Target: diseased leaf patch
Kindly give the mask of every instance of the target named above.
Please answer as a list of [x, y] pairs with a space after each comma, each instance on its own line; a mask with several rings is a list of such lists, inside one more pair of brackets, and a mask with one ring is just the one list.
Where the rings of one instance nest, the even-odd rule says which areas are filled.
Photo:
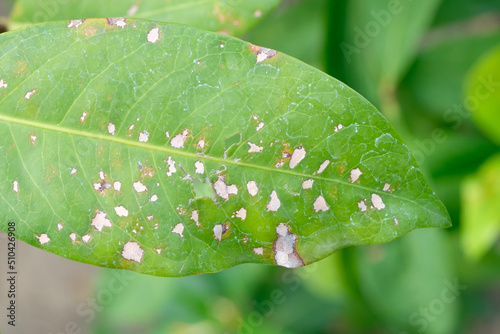
[[111, 24], [103, 18], [38, 25], [0, 36], [1, 83], [0, 94], [0, 180], [2, 221], [17, 220], [19, 238], [38, 247], [78, 261], [115, 268], [124, 268], [155, 275], [179, 276], [218, 271], [242, 263], [253, 262], [295, 267], [317, 261], [342, 247], [391, 241], [417, 227], [449, 227], [449, 216], [424, 179], [406, 146], [379, 112], [362, 97], [338, 81], [286, 55], [232, 38], [183, 26], [128, 19]]

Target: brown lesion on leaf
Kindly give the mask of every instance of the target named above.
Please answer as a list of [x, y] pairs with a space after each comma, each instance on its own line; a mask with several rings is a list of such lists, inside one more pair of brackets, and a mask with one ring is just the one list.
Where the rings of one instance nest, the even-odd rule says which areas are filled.
[[150, 178], [154, 176], [155, 172], [155, 170], [151, 167], [147, 166], [143, 166], [143, 168], [140, 176], [143, 178], [149, 177]]
[[44, 181], [47, 183], [51, 183], [53, 181], [57, 174], [57, 166], [53, 165], [45, 169], [44, 177]]
[[275, 165], [275, 167], [281, 167], [288, 161], [289, 161], [293, 153], [293, 151], [290, 147], [290, 144], [286, 142], [284, 142], [283, 145], [283, 150], [282, 150], [280, 158], [277, 161]]

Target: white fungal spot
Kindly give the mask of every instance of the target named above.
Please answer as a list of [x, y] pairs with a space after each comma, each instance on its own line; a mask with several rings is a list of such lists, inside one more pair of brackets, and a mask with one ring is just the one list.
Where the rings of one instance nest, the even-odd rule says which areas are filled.
[[363, 212], [367, 210], [367, 206], [365, 202], [365, 200], [360, 201], [358, 204], [358, 208], [361, 209], [359, 210]]
[[180, 235], [181, 239], [183, 237], [184, 225], [181, 223], [176, 224], [173, 228], [172, 231], [172, 232]]
[[200, 222], [199, 221], [199, 212], [196, 210], [195, 209], [192, 213], [191, 217], [189, 218], [192, 220], [196, 223], [197, 226], [201, 226]]
[[250, 147], [248, 151], [248, 153], [258, 153], [262, 151], [263, 149], [264, 148], [250, 142], [248, 142], [248, 144]]
[[140, 263], [144, 254], [144, 251], [143, 251], [138, 243], [129, 241], [124, 246], [122, 252], [122, 257], [126, 259], [127, 260], [135, 261]]
[[396, 218], [394, 218], [394, 223], [396, 227], [399, 225], [398, 219]]
[[275, 191], [273, 190], [270, 196], [270, 200], [266, 207], [267, 207], [267, 211], [276, 211], [280, 208], [281, 204], [281, 203]]
[[73, 245], [75, 243], [76, 239], [76, 235], [75, 233], [71, 233], [69, 236], [72, 241]]
[[242, 208], [234, 213], [236, 217], [240, 218], [243, 222], [246, 218], [247, 214], [247, 210], [244, 208]]
[[275, 261], [278, 265], [290, 268], [294, 268], [304, 266], [304, 262], [297, 253], [295, 249], [295, 246], [297, 238], [295, 234], [291, 233], [288, 224], [281, 223], [276, 227], [277, 237], [273, 244], [273, 248], [275, 253]]
[[315, 212], [323, 211], [324, 212], [330, 209], [326, 202], [323, 196], [319, 195], [313, 204], [313, 209], [314, 207]]
[[264, 126], [265, 125], [264, 122], [260, 122], [256, 128], [256, 131], [260, 131]]
[[222, 235], [225, 234], [228, 228], [228, 225], [224, 224], [218, 224], [214, 226], [213, 230], [214, 234], [214, 238], [220, 242], [222, 238]]
[[317, 172], [315, 173], [318, 174], [319, 174], [323, 172], [327, 167], [330, 163], [330, 160], [325, 160], [320, 166]]
[[259, 189], [258, 188], [257, 183], [254, 181], [249, 181], [247, 184], [247, 189], [249, 193], [252, 197], [256, 195], [257, 194]]
[[12, 190], [17, 193], [19, 192], [19, 184], [17, 180], [16, 179], [13, 183]]
[[175, 161], [173, 160], [172, 160], [171, 156], [169, 156], [167, 162], [167, 164], [169, 169], [166, 174], [168, 177], [172, 176], [172, 174], [176, 173]]
[[305, 157], [306, 156], [306, 152], [304, 148], [302, 147], [298, 147], [300, 148], [295, 149], [291, 157], [289, 166], [292, 169], [298, 165]]
[[187, 139], [187, 137], [189, 133], [190, 132], [186, 129], [181, 133], [176, 135], [170, 142], [171, 146], [175, 148], [183, 148], [184, 146], [184, 144]]
[[85, 234], [87, 235], [82, 236], [82, 240], [84, 243], [88, 243], [91, 239], [91, 236], [89, 234]]
[[381, 210], [385, 208], [385, 205], [380, 196], [376, 194], [372, 194], [371, 198], [373, 205], [377, 210]]
[[35, 94], [36, 90], [37, 89], [34, 89], [30, 91], [25, 94], [24, 98], [26, 99], [30, 99], [33, 94]]
[[139, 8], [137, 4], [134, 4], [127, 12], [127, 16], [132, 16], [136, 14]]
[[277, 51], [268, 48], [262, 47], [260, 47], [258, 52], [257, 53], [257, 63], [258, 63], [271, 58], [277, 55]]
[[105, 227], [112, 227], [111, 221], [110, 220], [106, 218], [106, 213], [105, 213], [101, 211], [97, 211], [96, 214], [92, 220], [91, 225], [95, 227], [96, 230], [101, 231]]
[[305, 189], [311, 189], [313, 186], [314, 181], [313, 179], [309, 179], [305, 181], [302, 184], [302, 188]]
[[390, 190], [390, 186], [392, 186], [388, 183], [385, 183], [383, 189], [383, 191], [389, 191]]
[[152, 202], [156, 202], [158, 200], [158, 196], [155, 194], [151, 196], [150, 201]]
[[87, 112], [84, 111], [82, 114], [81, 118], [80, 116], [80, 121], [83, 123], [85, 120], [87, 116]]
[[259, 247], [257, 248], [253, 248], [253, 252], [257, 255], [263, 255], [263, 251], [264, 251], [263, 247]]
[[81, 20], [72, 20], [68, 23], [67, 27], [70, 28], [76, 28], [81, 25], [86, 20], [82, 19], [79, 19]]
[[139, 142], [147, 142], [149, 138], [149, 133], [145, 130], [139, 134]]
[[229, 195], [233, 195], [232, 194], [236, 195], [238, 191], [238, 190], [235, 184], [228, 186], [225, 182], [225, 177], [223, 176], [219, 176], [217, 181], [215, 182], [214, 183], [214, 188], [216, 192], [216, 194], [226, 200], [230, 199], [229, 198]]
[[64, 226], [60, 223], [57, 224], [58, 231], [60, 231], [63, 227]]
[[116, 191], [120, 191], [121, 187], [121, 182], [117, 181], [113, 183], [113, 186]]
[[203, 174], [205, 169], [204, 166], [204, 165], [201, 161], [197, 161], [196, 163], [195, 161], [195, 173], [199, 174]]
[[50, 239], [47, 234], [41, 234], [40, 236], [36, 236], [35, 234], [35, 236], [39, 241], [41, 245], [46, 244], [50, 241]]
[[197, 147], [201, 149], [203, 149], [205, 145], [205, 141], [202, 139], [201, 138], [198, 142]]
[[128, 210], [122, 206], [117, 206], [119, 207], [114, 207], [114, 209], [117, 215], [121, 217], [127, 217], [128, 215]]
[[148, 33], [147, 37], [147, 41], [151, 43], [156, 43], [159, 39], [159, 28], [157, 27], [153, 27]]
[[133, 184], [134, 189], [137, 193], [141, 193], [142, 192], [147, 191], [147, 187], [139, 181], [135, 182]]
[[70, 172], [70, 175], [73, 175], [77, 173], [77, 169], [76, 168], [72, 168]]
[[359, 168], [357, 168], [350, 171], [350, 177], [349, 181], [352, 183], [356, 182], [363, 173], [361, 172]]
[[7, 88], [8, 86], [6, 82], [3, 81], [5, 80], [0, 79], [0, 88]]
[[118, 27], [123, 29], [126, 25], [127, 24], [125, 19], [123, 18], [108, 18], [107, 20], [108, 22], [111, 26], [116, 25]]
[[343, 125], [342, 124], [338, 124], [338, 125], [334, 127], [334, 132], [337, 132], [343, 128]]

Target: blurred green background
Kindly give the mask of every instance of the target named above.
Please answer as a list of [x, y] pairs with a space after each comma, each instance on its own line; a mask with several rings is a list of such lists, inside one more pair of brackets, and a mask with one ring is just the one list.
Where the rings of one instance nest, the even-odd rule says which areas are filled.
[[[242, 265], [220, 273], [175, 279], [151, 277], [130, 272], [92, 268], [83, 285], [90, 284], [84, 295], [78, 293], [69, 311], [84, 333], [120, 334], [135, 333], [397, 333], [500, 333], [500, 146], [500, 0], [287, 0], [243, 38], [251, 43], [275, 49], [293, 56], [338, 78], [362, 94], [384, 113], [409, 145], [431, 184], [448, 209], [454, 226], [446, 230], [417, 230], [389, 244], [345, 249], [318, 263], [294, 270], [256, 265]], [[58, 316], [52, 327], [53, 332], [69, 333], [68, 318]], [[7, 16], [9, 2], [0, 2], [0, 16]], [[49, 276], [54, 269], [46, 265], [40, 270]]]

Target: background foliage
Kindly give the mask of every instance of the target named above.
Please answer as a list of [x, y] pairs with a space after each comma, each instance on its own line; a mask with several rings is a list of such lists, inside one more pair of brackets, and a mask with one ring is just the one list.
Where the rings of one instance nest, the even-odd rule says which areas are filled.
[[454, 226], [446, 230], [417, 230], [390, 244], [345, 249], [312, 266], [293, 270], [255, 265], [244, 265], [217, 274], [175, 279], [157, 278], [126, 272], [125, 288], [113, 293], [109, 284], [118, 274], [113, 270], [100, 270], [95, 280], [95, 297], [100, 304], [93, 317], [85, 312], [82, 316], [92, 333], [442, 333], [500, 333], [499, 313], [500, 309], [500, 247], [498, 240], [500, 217], [498, 206], [500, 194], [498, 147], [499, 88], [500, 0], [433, 0], [419, 1], [373, 0], [369, 2], [340, 0], [296, 0], [285, 2], [242, 38], [253, 43], [282, 51], [321, 69], [343, 81], [372, 101], [389, 119], [410, 146], [432, 185], [449, 210]]

